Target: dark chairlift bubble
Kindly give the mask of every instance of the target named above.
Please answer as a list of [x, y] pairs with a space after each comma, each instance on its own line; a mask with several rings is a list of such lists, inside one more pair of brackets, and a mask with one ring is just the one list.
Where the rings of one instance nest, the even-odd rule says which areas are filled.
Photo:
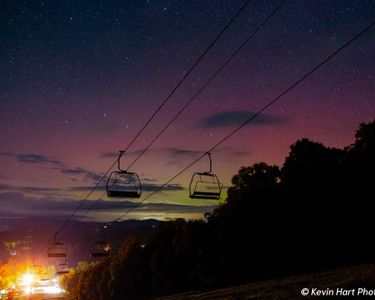
[[102, 241], [98, 242], [96, 242], [92, 245], [90, 253], [90, 256], [94, 258], [101, 258], [110, 256], [111, 248], [108, 242]]
[[137, 173], [131, 172], [126, 171], [128, 170], [122, 170], [120, 164], [120, 160], [125, 151], [119, 151], [120, 153], [117, 161], [118, 169], [119, 170], [111, 172], [106, 185], [106, 192], [108, 197], [115, 198], [140, 198], [142, 192], [142, 188], [140, 179]]
[[208, 172], [198, 172], [194, 173], [191, 179], [189, 187], [189, 197], [193, 199], [216, 200], [220, 199], [221, 192], [222, 188], [222, 185], [219, 180], [216, 174], [212, 174], [212, 164], [211, 153], [208, 152], [207, 154], [209, 158], [209, 163], [210, 163]]
[[67, 256], [67, 248], [65, 244], [57, 241], [57, 234], [56, 232], [54, 240], [48, 247], [48, 257], [53, 258], [66, 258]]
[[69, 268], [67, 264], [66, 259], [64, 262], [59, 264], [57, 267], [56, 275], [64, 275], [69, 273]]

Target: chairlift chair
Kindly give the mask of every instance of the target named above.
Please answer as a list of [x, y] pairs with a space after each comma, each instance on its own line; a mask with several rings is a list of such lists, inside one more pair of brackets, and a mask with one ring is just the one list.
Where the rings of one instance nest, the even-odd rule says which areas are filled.
[[216, 174], [212, 174], [212, 164], [211, 153], [207, 153], [209, 160], [209, 172], [198, 172], [194, 173], [191, 179], [189, 187], [189, 197], [193, 199], [215, 200], [219, 200], [221, 195], [222, 185], [219, 180]]
[[94, 258], [100, 258], [107, 257], [110, 255], [111, 249], [109, 243], [102, 241], [101, 242], [97, 242], [92, 245], [90, 253], [90, 256]]
[[117, 162], [118, 170], [111, 172], [107, 182], [106, 187], [107, 196], [113, 198], [140, 198], [142, 190], [141, 182], [139, 177], [137, 173], [127, 171], [121, 169], [120, 160], [125, 151], [119, 151], [119, 156]]
[[57, 270], [56, 275], [64, 275], [69, 273], [69, 268], [65, 260], [62, 264], [61, 262], [57, 267]]
[[48, 250], [48, 257], [55, 258], [61, 258], [61, 257], [65, 258], [67, 255], [67, 248], [65, 244], [61, 242], [58, 242], [56, 238], [57, 238], [57, 232], [55, 235], [54, 241], [49, 245]]

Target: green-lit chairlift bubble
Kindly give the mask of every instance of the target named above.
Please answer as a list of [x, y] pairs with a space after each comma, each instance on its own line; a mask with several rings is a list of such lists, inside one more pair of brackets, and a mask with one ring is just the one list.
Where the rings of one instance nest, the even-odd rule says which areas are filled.
[[109, 244], [109, 243], [102, 241], [98, 242], [97, 242], [92, 245], [90, 253], [90, 256], [94, 258], [101, 258], [110, 256], [111, 248]]
[[115, 198], [140, 198], [142, 190], [141, 182], [137, 173], [131, 172], [126, 171], [128, 170], [122, 170], [120, 163], [121, 158], [125, 151], [119, 151], [119, 156], [117, 162], [118, 170], [111, 172], [106, 185], [106, 192], [108, 197]]
[[219, 180], [216, 174], [212, 174], [212, 164], [211, 153], [208, 152], [207, 155], [209, 159], [209, 172], [198, 172], [194, 173], [191, 179], [189, 187], [189, 197], [193, 199], [218, 200], [220, 198], [222, 187], [222, 185]]
[[67, 248], [65, 244], [57, 241], [57, 234], [56, 232], [54, 240], [48, 247], [48, 257], [55, 258], [59, 258], [63, 257], [63, 258], [67, 257]]

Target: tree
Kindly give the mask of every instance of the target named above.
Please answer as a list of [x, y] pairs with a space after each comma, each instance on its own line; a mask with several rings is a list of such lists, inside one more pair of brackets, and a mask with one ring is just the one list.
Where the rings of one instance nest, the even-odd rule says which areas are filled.
[[281, 179], [284, 185], [291, 184], [295, 186], [292, 188], [309, 188], [316, 191], [316, 187], [324, 187], [332, 185], [340, 173], [343, 159], [345, 154], [344, 150], [333, 148], [328, 148], [320, 143], [313, 142], [307, 139], [303, 139], [298, 141], [290, 147], [291, 151], [286, 159], [281, 172]]
[[22, 274], [26, 273], [27, 269], [27, 264], [17, 262], [13, 260], [9, 260], [7, 263], [3, 264], [0, 265], [0, 290], [3, 289], [8, 289], [12, 286], [17, 284], [17, 280], [19, 279]]
[[359, 129], [355, 135], [355, 142], [348, 149], [348, 157], [347, 170], [348, 178], [353, 181], [365, 183], [367, 185], [372, 178], [375, 166], [375, 119], [374, 121], [366, 124], [364, 123], [361, 124]]

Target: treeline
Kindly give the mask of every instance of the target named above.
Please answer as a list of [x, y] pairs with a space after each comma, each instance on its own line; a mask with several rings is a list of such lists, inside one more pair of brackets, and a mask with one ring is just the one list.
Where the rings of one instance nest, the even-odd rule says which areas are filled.
[[178, 220], [160, 223], [146, 244], [140, 244], [136, 239], [127, 239], [115, 255], [96, 264], [86, 265], [65, 278], [65, 284], [73, 299], [85, 300], [98, 299], [137, 299], [148, 298], [192, 290], [213, 289], [273, 277], [373, 260], [375, 253], [372, 239], [374, 226], [375, 140], [375, 121], [367, 124], [361, 124], [353, 144], [343, 149], [328, 148], [319, 143], [303, 139], [292, 145], [289, 154], [281, 168], [261, 163], [248, 167], [242, 167], [234, 177], [225, 203], [205, 216], [205, 220], [197, 221]]

